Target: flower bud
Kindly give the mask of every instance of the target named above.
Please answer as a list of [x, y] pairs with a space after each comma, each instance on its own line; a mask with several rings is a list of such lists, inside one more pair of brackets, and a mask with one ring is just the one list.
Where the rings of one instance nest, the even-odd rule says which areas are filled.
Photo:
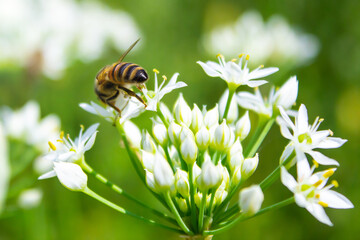
[[184, 160], [187, 164], [191, 165], [196, 161], [198, 149], [196, 145], [195, 140], [190, 136], [189, 136], [185, 138], [181, 144], [180, 149], [181, 154]]
[[197, 165], [196, 161], [193, 165], [193, 181], [195, 181], [201, 173], [201, 168]]
[[183, 213], [186, 213], [188, 211], [188, 207], [185, 199], [183, 198], [176, 198], [178, 197], [175, 198], [180, 209]]
[[244, 179], [248, 179], [253, 173], [256, 169], [258, 165], [259, 160], [258, 153], [252, 158], [249, 158], [245, 159], [242, 166], [242, 170], [241, 172], [242, 176]]
[[251, 128], [251, 124], [248, 111], [246, 111], [246, 113], [238, 120], [236, 124], [235, 131], [236, 136], [240, 138], [241, 142], [242, 141], [247, 137], [249, 133]]
[[[236, 97], [237, 96], [233, 95], [230, 105], [228, 113], [226, 119], [228, 123], [231, 123], [238, 119], [238, 105], [236, 101]], [[229, 94], [229, 90], [227, 88], [226, 90], [220, 99], [219, 104], [219, 105], [221, 116], [223, 116], [225, 111], [226, 106]]]
[[181, 196], [185, 198], [189, 197], [189, 188], [188, 173], [178, 168], [175, 174], [175, 185], [177, 190], [181, 195]]
[[226, 167], [221, 165], [220, 161], [217, 166], [222, 176], [222, 181], [219, 187], [220, 188], [224, 188], [224, 189], [228, 188], [229, 184], [230, 176], [228, 171]]
[[162, 124], [158, 123], [154, 123], [152, 128], [153, 134], [156, 140], [160, 145], [165, 146], [168, 140], [168, 136], [166, 127]]
[[[201, 192], [197, 192], [197, 194], [195, 194], [195, 203], [198, 208], [200, 208], [203, 195]], [[206, 208], [209, 207], [211, 198], [211, 195], [207, 195], [206, 200], [205, 208], [206, 206]]]
[[83, 171], [80, 166], [74, 163], [64, 162], [54, 162], [54, 170], [61, 184], [67, 188], [72, 191], [84, 191], [87, 187], [87, 176]]
[[161, 112], [164, 116], [167, 121], [169, 122], [173, 121], [173, 117], [169, 109], [168, 108], [164, 103], [160, 102], [160, 106], [159, 107]]
[[210, 134], [206, 127], [203, 126], [196, 134], [195, 137], [197, 145], [199, 149], [199, 150], [203, 151], [207, 149], [210, 143]]
[[206, 112], [205, 116], [204, 117], [204, 122], [205, 126], [209, 129], [213, 126], [218, 124], [219, 120], [219, 111], [217, 103], [216, 106], [212, 109]]
[[168, 134], [169, 138], [171, 141], [175, 146], [179, 146], [180, 144], [180, 133], [182, 129], [180, 125], [179, 125], [173, 121], [169, 124], [168, 130]]
[[289, 109], [294, 105], [297, 98], [298, 92], [298, 82], [296, 78], [296, 76], [292, 76], [283, 85], [276, 93], [274, 97], [275, 99], [275, 103], [277, 106], [281, 106], [285, 109]]
[[188, 127], [190, 126], [192, 119], [191, 120], [192, 116], [191, 110], [190, 108], [184, 99], [182, 94], [180, 94], [179, 97], [176, 102], [174, 108], [174, 113], [176, 122], [179, 124], [183, 123]]
[[234, 171], [237, 167], [241, 167], [242, 164], [244, 160], [243, 154], [242, 150], [243, 152], [242, 146], [239, 139], [237, 139], [233, 145], [231, 147], [228, 152], [227, 157], [228, 163], [231, 171]]
[[192, 122], [190, 127], [194, 132], [198, 132], [202, 127], [204, 125], [203, 116], [201, 111], [195, 103], [192, 112]]
[[260, 210], [264, 197], [263, 193], [259, 185], [254, 185], [247, 188], [242, 189], [239, 195], [239, 206], [242, 211], [243, 214], [247, 216], [251, 216], [258, 212]]
[[145, 170], [145, 178], [147, 186], [153, 191], [157, 193], [158, 191], [157, 184], [156, 186], [155, 179], [153, 173], [149, 172], [146, 168]]
[[141, 162], [143, 166], [144, 169], [149, 171], [152, 172], [153, 172], [155, 159], [155, 154], [151, 152], [143, 151], [145, 150], [140, 150], [141, 152]]
[[187, 126], [183, 125], [181, 126], [180, 137], [180, 142], [183, 142], [187, 137], [191, 137], [191, 138], [195, 139], [195, 137], [193, 133]]
[[219, 187], [216, 192], [215, 195], [215, 204], [218, 205], [222, 203], [225, 199], [227, 197], [228, 193], [225, 189]]
[[221, 151], [227, 150], [231, 145], [232, 143], [233, 136], [230, 135], [232, 135], [232, 131], [231, 130], [226, 123], [226, 122], [225, 118], [222, 123], [218, 126], [216, 128], [214, 134], [213, 142], [216, 150]]
[[213, 161], [205, 161], [202, 166], [202, 170], [200, 175], [199, 176], [196, 180], [197, 185], [200, 191], [204, 192], [212, 188], [216, 188], [221, 184], [222, 178], [222, 174], [220, 169], [211, 162]]
[[123, 123], [123, 128], [125, 132], [127, 138], [130, 144], [130, 147], [134, 149], [139, 150], [141, 145], [141, 141], [142, 137], [141, 133], [139, 129], [134, 123], [129, 120], [128, 120]]
[[141, 148], [145, 151], [152, 153], [155, 153], [157, 148], [155, 143], [147, 131], [143, 131], [142, 134], [141, 144]]
[[238, 185], [241, 180], [241, 166], [238, 166], [233, 172], [231, 180], [231, 187], [234, 187]]
[[171, 187], [174, 183], [174, 175], [172, 170], [169, 164], [165, 159], [160, 153], [156, 153], [156, 157], [154, 165], [154, 171], [153, 171], [155, 182], [158, 188], [159, 193], [160, 192], [164, 192], [169, 191]]

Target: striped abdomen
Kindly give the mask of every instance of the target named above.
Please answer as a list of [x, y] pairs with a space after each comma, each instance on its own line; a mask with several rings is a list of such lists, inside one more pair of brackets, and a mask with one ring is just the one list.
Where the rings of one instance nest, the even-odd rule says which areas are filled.
[[112, 66], [112, 67], [109, 72], [109, 77], [110, 81], [114, 82], [127, 83], [141, 83], [145, 82], [148, 78], [148, 76], [145, 70], [141, 67], [137, 65], [132, 63], [121, 62]]

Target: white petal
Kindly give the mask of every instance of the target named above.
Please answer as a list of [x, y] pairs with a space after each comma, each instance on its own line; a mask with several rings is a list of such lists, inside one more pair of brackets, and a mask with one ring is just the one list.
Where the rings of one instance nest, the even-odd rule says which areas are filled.
[[56, 173], [53, 169], [52, 171], [48, 172], [44, 174], [43, 174], [39, 177], [37, 178], [40, 180], [51, 178], [56, 176]]
[[274, 73], [278, 71], [279, 69], [275, 67], [268, 67], [270, 68], [257, 69], [253, 71], [249, 74], [249, 78], [252, 79], [256, 79], [260, 78], [265, 77]]
[[292, 153], [294, 150], [294, 146], [290, 144], [288, 144], [285, 148], [280, 158], [280, 163], [281, 163], [287, 159]]
[[310, 166], [306, 157], [305, 153], [295, 147], [297, 162], [297, 178], [299, 182], [300, 180], [305, 178], [310, 177], [311, 173]]
[[99, 125], [99, 123], [97, 123], [92, 125], [85, 131], [85, 132], [82, 137], [82, 138], [84, 142], [88, 140], [87, 139], [95, 133]]
[[328, 137], [328, 138], [322, 141], [316, 146], [317, 148], [328, 149], [341, 147], [347, 140], [345, 139], [338, 138], [332, 137]]
[[250, 80], [245, 83], [245, 84], [250, 87], [257, 87], [267, 83], [267, 81], [265, 80]]
[[313, 203], [314, 204], [309, 204], [306, 208], [315, 218], [321, 222], [330, 226], [332, 226], [333, 225], [328, 217], [325, 212], [322, 206], [321, 206], [317, 204]]
[[308, 130], [309, 125], [308, 124], [308, 117], [307, 110], [304, 104], [301, 104], [300, 108], [299, 109], [298, 115], [296, 119], [297, 120], [296, 123], [295, 123], [298, 129], [298, 133], [301, 134], [307, 132]]
[[55, 162], [54, 165], [54, 169], [59, 180], [62, 184], [64, 186], [70, 190], [75, 191], [84, 191], [87, 186], [87, 176], [83, 171], [79, 165], [73, 163], [59, 162]]
[[295, 188], [297, 185], [297, 183], [294, 177], [289, 173], [288, 172], [285, 167], [281, 167], [281, 181], [291, 192], [295, 192]]
[[94, 108], [90, 105], [86, 103], [80, 103], [79, 106], [83, 109], [88, 112], [96, 115], [98, 114]]
[[218, 77], [220, 76], [219, 72], [218, 72], [212, 68], [207, 64], [200, 61], [196, 62], [202, 67], [206, 74], [212, 77]]
[[90, 149], [91, 149], [94, 144], [96, 138], [97, 132], [94, 132], [91, 136], [90, 138], [86, 143], [84, 147], [84, 152], [89, 150]]
[[280, 105], [279, 107], [280, 113], [285, 122], [288, 126], [292, 128], [293, 132], [295, 128], [295, 126], [285, 111]]
[[290, 140], [294, 139], [294, 138], [290, 131], [289, 130], [287, 125], [284, 125], [284, 124], [280, 122], [281, 126], [280, 124], [280, 131], [283, 136], [284, 137]]
[[325, 190], [327, 191], [322, 191], [320, 195], [320, 201], [327, 203], [330, 208], [343, 209], [353, 208], [354, 207], [352, 203], [346, 197], [339, 193], [331, 190]]
[[339, 163], [335, 160], [328, 157], [319, 152], [313, 151], [306, 152], [311, 155], [314, 159], [316, 161], [320, 164], [325, 165], [334, 165], [339, 166]]
[[306, 199], [302, 194], [298, 194], [296, 193], [294, 197], [295, 197], [295, 201], [297, 205], [304, 208], [307, 207], [308, 203], [309, 204], [306, 200]]

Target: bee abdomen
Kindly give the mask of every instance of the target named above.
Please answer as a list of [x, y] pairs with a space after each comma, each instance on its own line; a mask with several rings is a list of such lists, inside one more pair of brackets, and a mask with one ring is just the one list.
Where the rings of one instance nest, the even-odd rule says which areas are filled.
[[141, 67], [136, 64], [130, 63], [121, 62], [113, 66], [113, 67], [110, 74], [110, 80], [115, 81], [113, 82], [130, 83], [140, 83], [145, 82], [148, 78], [148, 76], [145, 70]]

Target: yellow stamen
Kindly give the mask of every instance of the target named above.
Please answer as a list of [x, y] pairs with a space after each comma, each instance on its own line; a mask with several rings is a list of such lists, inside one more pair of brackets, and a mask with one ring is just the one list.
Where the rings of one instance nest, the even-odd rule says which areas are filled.
[[259, 68], [264, 68], [264, 65], [260, 65]]
[[246, 54], [243, 53], [241, 54], [239, 54], [238, 57], [241, 58]]
[[60, 135], [60, 139], [63, 139], [64, 135], [64, 131], [61, 131]]
[[53, 151], [57, 150], [56, 149], [56, 146], [51, 142], [49, 140], [48, 144]]
[[84, 125], [80, 124], [80, 128], [84, 131]]
[[71, 151], [76, 152], [74, 148], [72, 148], [68, 151]]
[[324, 179], [325, 178], [328, 178], [332, 176], [333, 175], [335, 171], [333, 170], [329, 170], [327, 171], [323, 174]]
[[320, 201], [319, 200], [318, 204], [324, 207], [328, 207], [328, 204], [324, 202]]
[[339, 185], [337, 181], [336, 180], [332, 180], [331, 184], [332, 182], [332, 186], [333, 184], [335, 188], [339, 187]]
[[318, 181], [313, 185], [316, 187], [317, 187], [324, 181], [320, 180]]
[[319, 166], [318, 162], [313, 159], [312, 161], [315, 167], [316, 168], [320, 167]]
[[216, 55], [216, 58], [220, 58], [218, 57], [223, 58], [224, 58], [222, 54], [220, 54], [220, 53]]
[[159, 74], [159, 71], [158, 70], [154, 68], [153, 71], [154, 72], [157, 74]]
[[236, 62], [238, 60], [234, 58], [234, 59], [231, 60], [231, 62]]
[[246, 60], [249, 60], [250, 56], [248, 55], [246, 55]]
[[329, 130], [330, 136], [331, 136], [335, 135], [334, 134], [329, 128], [328, 132]]
[[167, 78], [165, 75], [162, 75], [162, 77], [166, 82]]
[[316, 194], [315, 197], [315, 198], [319, 199], [320, 198], [320, 194]]
[[57, 142], [64, 143], [64, 141], [60, 139], [58, 139]]
[[321, 118], [318, 120], [320, 123], [324, 121], [324, 118]]
[[67, 133], [66, 138], [69, 139], [70, 137], [69, 133], [68, 135]]

